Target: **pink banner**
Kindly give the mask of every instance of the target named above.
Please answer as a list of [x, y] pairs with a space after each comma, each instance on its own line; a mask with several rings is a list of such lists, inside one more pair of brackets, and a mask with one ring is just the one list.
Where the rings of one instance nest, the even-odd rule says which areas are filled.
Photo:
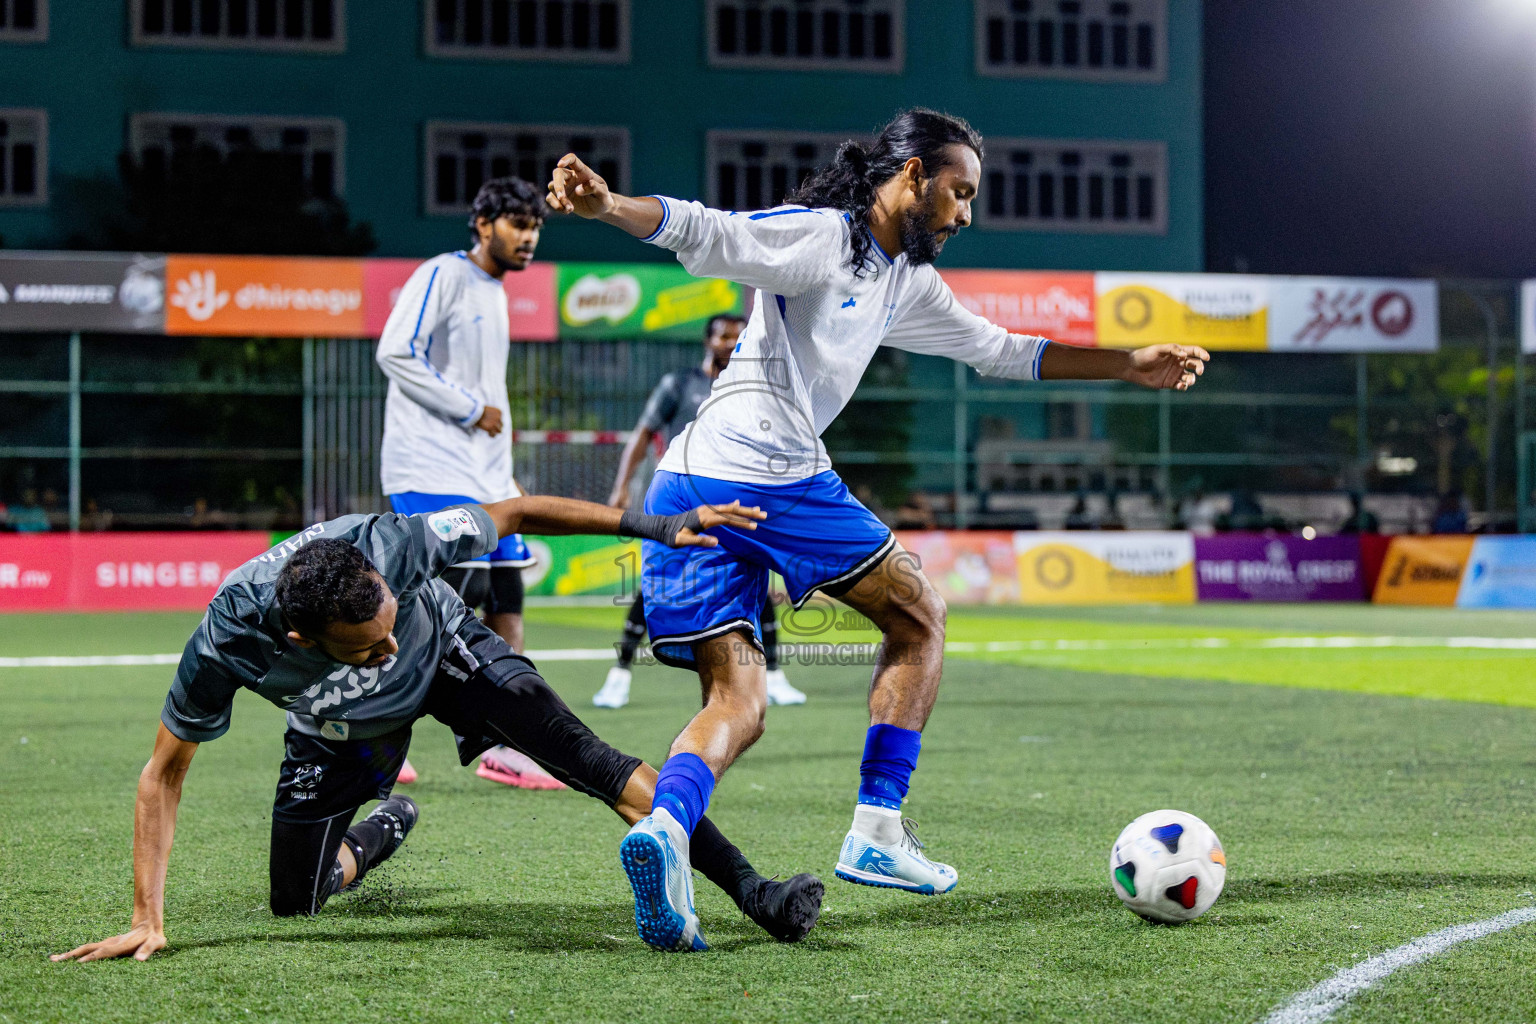
[[241, 532], [132, 533], [0, 535], [0, 612], [29, 611], [173, 610], [202, 611], [230, 570], [271, 547], [270, 532]]
[[[520, 341], [554, 341], [558, 336], [555, 264], [535, 262], [521, 272], [509, 271], [503, 278], [503, 287], [507, 294], [510, 331], [510, 339]], [[369, 337], [379, 337], [404, 285], [412, 273], [423, 261], [412, 259], [368, 259], [363, 265], [363, 311], [364, 329]]]

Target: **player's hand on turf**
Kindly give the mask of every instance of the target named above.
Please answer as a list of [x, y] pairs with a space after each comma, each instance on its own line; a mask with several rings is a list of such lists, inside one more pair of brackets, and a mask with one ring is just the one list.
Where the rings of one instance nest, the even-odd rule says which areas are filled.
[[696, 509], [701, 523], [701, 533], [685, 528], [678, 532], [674, 546], [690, 546], [711, 547], [718, 546], [719, 540], [702, 532], [717, 526], [730, 526], [751, 530], [756, 530], [756, 521], [765, 519], [767, 514], [759, 508], [742, 506], [738, 500], [726, 505], [701, 505]]
[[503, 430], [503, 415], [500, 409], [487, 405], [478, 419], [472, 428], [482, 430], [494, 438]]
[[558, 161], [547, 188], [546, 203], [552, 209], [590, 219], [611, 211], [617, 204], [605, 180], [572, 153], [568, 153]]
[[1182, 391], [1192, 388], [1202, 374], [1211, 354], [1199, 346], [1171, 344], [1160, 344], [1133, 350], [1130, 354], [1129, 365], [1122, 375], [1126, 381], [1153, 389], [1170, 389]]
[[56, 962], [75, 960], [82, 962], [131, 956], [136, 960], [144, 961], [167, 945], [165, 936], [159, 928], [146, 923], [136, 926], [128, 932], [97, 942], [84, 944], [70, 951], [50, 956], [50, 960]]

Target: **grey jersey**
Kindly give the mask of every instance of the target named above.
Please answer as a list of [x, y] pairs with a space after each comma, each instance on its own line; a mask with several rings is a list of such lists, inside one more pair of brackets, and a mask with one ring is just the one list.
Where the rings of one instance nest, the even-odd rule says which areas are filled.
[[688, 370], [671, 372], [664, 376], [650, 396], [640, 419], [640, 426], [662, 436], [669, 445], [687, 424], [696, 418], [699, 408], [710, 396], [713, 382], [698, 366]]
[[[218, 738], [229, 728], [233, 699], [238, 689], [247, 688], [288, 712], [289, 726], [303, 733], [333, 739], [365, 738], [386, 733], [417, 718], [442, 656], [470, 614], [453, 589], [436, 578], [447, 567], [489, 553], [499, 541], [489, 513], [475, 504], [419, 515], [350, 515], [319, 523], [239, 567], [224, 581], [186, 647], [160, 718], [169, 731], [185, 741], [204, 742]], [[359, 667], [336, 663], [316, 649], [296, 647], [289, 641], [275, 597], [275, 582], [287, 559], [312, 539], [342, 539], [362, 551], [399, 601], [394, 632], [400, 651], [379, 667]]]

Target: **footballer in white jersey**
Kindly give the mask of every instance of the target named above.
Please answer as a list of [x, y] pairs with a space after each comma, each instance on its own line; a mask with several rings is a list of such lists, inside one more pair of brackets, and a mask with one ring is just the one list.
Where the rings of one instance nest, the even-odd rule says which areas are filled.
[[1010, 333], [961, 307], [931, 265], [949, 239], [969, 224], [981, 177], [982, 138], [959, 117], [913, 108], [892, 119], [868, 148], [850, 141], [778, 209], [734, 214], [668, 198], [618, 196], [573, 154], [559, 160], [545, 198], [551, 207], [606, 222], [673, 251], [691, 273], [734, 280], [758, 291], [740, 346], [695, 420], [669, 447], [646, 499], [648, 513], [740, 495], [768, 514], [754, 532], [723, 530], [718, 548], [679, 560], [645, 544], [642, 586], [653, 649], [660, 661], [699, 669], [706, 704], [676, 739], [658, 780], [654, 814], [627, 835], [620, 853], [639, 901], [654, 899], [657, 873], [630, 869], [636, 856], [699, 819], [720, 775], [762, 733], [766, 695], [756, 616], [769, 571], [781, 573], [796, 604], [818, 591], [838, 598], [872, 620], [883, 633], [870, 690], [870, 719], [853, 822], [839, 854], [836, 873], [847, 881], [930, 894], [952, 890], [959, 878], [954, 868], [929, 859], [900, 813], [942, 672], [944, 602], [887, 528], [851, 496], [831, 468], [819, 436], [846, 405], [878, 345], [961, 359], [986, 375], [1021, 379], [1119, 379], [1151, 388], [1186, 389], [1198, 380], [1209, 354], [1195, 346], [1158, 345], [1131, 352], [1077, 348]]
[[[381, 457], [381, 482], [395, 512], [407, 515], [434, 512], [457, 504], [497, 502], [521, 495], [514, 478], [507, 369], [511, 331], [503, 276], [524, 270], [533, 259], [545, 215], [536, 187], [520, 179], [508, 177], [489, 180], [477, 191], [468, 219], [474, 242], [472, 250], [445, 253], [423, 263], [411, 274], [390, 314], [376, 351], [376, 361], [389, 379]], [[519, 653], [523, 650], [523, 568], [534, 562], [520, 534], [504, 536], [491, 554], [454, 566], [442, 576], [472, 609], [483, 609], [485, 623]], [[483, 778], [531, 789], [562, 788], [558, 781], [519, 753], [499, 747], [487, 752], [476, 769]], [[407, 765], [401, 780], [414, 781], [415, 767]]]

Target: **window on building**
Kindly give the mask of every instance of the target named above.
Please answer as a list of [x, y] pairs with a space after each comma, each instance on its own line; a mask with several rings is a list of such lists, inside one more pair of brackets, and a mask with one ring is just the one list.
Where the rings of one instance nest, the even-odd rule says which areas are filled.
[[1056, 140], [988, 138], [982, 189], [976, 216], [981, 227], [996, 229], [1102, 233], [1161, 234], [1167, 230], [1167, 189], [1166, 148], [1162, 142], [1130, 142], [1107, 140]]
[[710, 0], [707, 9], [710, 65], [721, 67], [836, 69], [895, 73], [904, 70], [904, 0]]
[[48, 0], [0, 0], [0, 41], [42, 42], [48, 39]]
[[709, 131], [706, 146], [706, 163], [709, 178], [706, 188], [710, 206], [727, 210], [753, 210], [781, 205], [786, 194], [797, 186], [813, 171], [830, 163], [841, 143], [851, 138], [863, 138], [857, 133], [808, 133], [758, 131]]
[[629, 61], [630, 39], [630, 0], [426, 0], [425, 48], [429, 55], [440, 56], [622, 63]]
[[550, 126], [437, 122], [427, 124], [426, 152], [427, 156], [425, 210], [430, 214], [463, 216], [481, 185], [488, 179], [513, 175], [542, 187], [547, 182], [558, 159], [573, 151], [607, 181], [615, 191], [629, 193], [629, 135], [625, 128], [600, 126]]
[[975, 41], [977, 72], [982, 75], [1124, 81], [1162, 81], [1167, 75], [1167, 0], [975, 0]]
[[147, 113], [130, 116], [129, 147], [147, 176], [154, 177], [177, 172], [201, 160], [235, 162], [259, 154], [299, 180], [311, 195], [325, 199], [344, 193], [344, 122], [333, 118], [236, 117]]
[[134, 45], [175, 45], [202, 48], [247, 48], [341, 52], [345, 47], [345, 0], [131, 0], [131, 39]]
[[47, 114], [44, 110], [0, 108], [0, 206], [44, 205], [47, 201]]

